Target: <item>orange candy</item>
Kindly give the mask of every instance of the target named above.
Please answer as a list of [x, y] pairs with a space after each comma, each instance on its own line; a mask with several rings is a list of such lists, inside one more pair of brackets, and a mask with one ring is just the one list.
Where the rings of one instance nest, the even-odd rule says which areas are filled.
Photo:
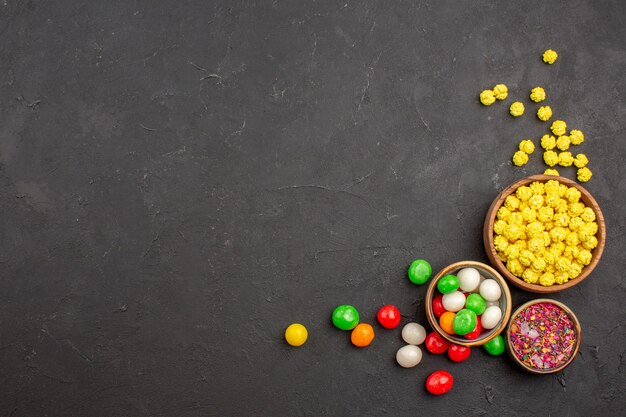
[[442, 329], [447, 333], [452, 335], [455, 334], [453, 326], [453, 321], [456, 315], [455, 313], [449, 311], [445, 311], [441, 316], [439, 320], [439, 323]]
[[364, 323], [359, 323], [352, 331], [351, 336], [351, 340], [352, 344], [358, 347], [365, 347], [371, 344], [374, 338], [374, 330], [372, 326], [368, 324]]

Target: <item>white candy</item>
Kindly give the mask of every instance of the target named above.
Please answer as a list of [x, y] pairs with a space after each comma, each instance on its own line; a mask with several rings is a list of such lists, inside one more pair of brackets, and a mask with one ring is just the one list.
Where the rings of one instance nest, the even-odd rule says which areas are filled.
[[481, 296], [487, 301], [496, 301], [500, 299], [501, 295], [501, 289], [499, 284], [495, 280], [491, 279], [485, 279], [480, 285], [479, 291]]
[[412, 345], [406, 345], [401, 348], [397, 351], [396, 358], [399, 365], [405, 368], [410, 368], [415, 366], [419, 364], [422, 358], [422, 352], [420, 348], [416, 346]]
[[412, 322], [405, 325], [402, 330], [402, 337], [405, 342], [410, 345], [419, 345], [423, 343], [426, 337], [426, 332], [425, 328], [421, 325], [417, 323]]
[[500, 321], [502, 317], [502, 313], [501, 309], [497, 306], [489, 306], [481, 316], [481, 323], [484, 329], [492, 329], [496, 327]]
[[465, 306], [466, 298], [462, 292], [458, 291], [453, 292], [448, 294], [444, 294], [442, 298], [442, 302], [444, 307], [447, 311], [456, 312], [460, 311]]
[[471, 292], [475, 291], [478, 287], [480, 282], [480, 275], [478, 271], [474, 268], [464, 268], [457, 273], [457, 277], [460, 282], [460, 289], [465, 292]]

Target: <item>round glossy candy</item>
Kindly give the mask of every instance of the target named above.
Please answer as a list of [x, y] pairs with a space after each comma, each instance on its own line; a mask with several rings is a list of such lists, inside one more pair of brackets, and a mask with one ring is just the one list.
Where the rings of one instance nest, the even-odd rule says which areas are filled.
[[461, 291], [455, 291], [450, 293], [442, 295], [442, 300], [443, 306], [447, 311], [456, 312], [460, 310], [465, 306], [466, 302], [466, 297]]
[[465, 268], [456, 273], [459, 280], [461, 290], [465, 292], [471, 292], [475, 291], [478, 287], [480, 282], [480, 275], [477, 269], [473, 268]]
[[467, 309], [461, 309], [456, 315], [453, 321], [453, 329], [456, 334], [461, 335], [465, 335], [470, 332], [474, 330], [476, 326], [477, 318], [476, 314], [472, 311]]
[[473, 293], [469, 295], [465, 304], [465, 307], [478, 315], [482, 315], [487, 307], [486, 302], [480, 294]]
[[334, 325], [338, 328], [342, 330], [350, 330], [355, 328], [359, 322], [359, 314], [357, 310], [353, 306], [349, 305], [340, 305], [334, 309], [332, 316], [332, 321]]
[[445, 353], [448, 348], [450, 343], [437, 333], [433, 331], [427, 335], [425, 342], [425, 346], [428, 351], [433, 354], [441, 354]]
[[452, 389], [454, 382], [454, 380], [451, 374], [442, 370], [433, 372], [427, 379], [426, 382], [426, 388], [428, 392], [434, 395], [440, 395], [444, 394]]
[[455, 319], [456, 314], [454, 312], [446, 311], [439, 319], [439, 323], [441, 328], [447, 333], [452, 335], [455, 334], [453, 323]]
[[437, 283], [437, 288], [441, 294], [447, 294], [456, 291], [459, 287], [459, 279], [454, 275], [444, 275]]
[[439, 318], [446, 310], [444, 306], [443, 305], [443, 296], [442, 294], [438, 294], [433, 300], [432, 307], [434, 315]]
[[501, 288], [499, 284], [495, 280], [491, 279], [486, 279], [480, 284], [479, 291], [481, 296], [487, 301], [496, 301], [500, 299], [501, 295]]
[[419, 259], [412, 262], [408, 269], [407, 275], [409, 279], [413, 284], [420, 285], [424, 284], [430, 277], [432, 273], [432, 268], [430, 264], [426, 261], [422, 259]]
[[396, 306], [390, 305], [385, 305], [379, 309], [377, 316], [378, 321], [383, 327], [388, 329], [392, 329], [398, 326], [400, 322], [401, 318], [400, 312]]
[[497, 306], [489, 306], [485, 311], [481, 317], [481, 323], [484, 329], [492, 329], [496, 327], [500, 321], [502, 317], [502, 313], [501, 309]]
[[407, 344], [412, 345], [419, 345], [423, 343], [426, 337], [426, 332], [425, 328], [421, 325], [417, 323], [407, 323], [403, 328], [401, 333], [403, 339]]
[[308, 337], [308, 333], [306, 327], [301, 324], [297, 323], [292, 323], [294, 324], [289, 325], [285, 331], [284, 337], [288, 344], [292, 346], [299, 346], [303, 345], [306, 341]]
[[364, 323], [359, 323], [352, 331], [351, 336], [351, 340], [352, 344], [358, 347], [365, 347], [371, 344], [374, 338], [374, 331], [371, 325]]
[[480, 335], [483, 329], [482, 325], [481, 324], [481, 320], [480, 316], [477, 316], [477, 321], [476, 326], [473, 331], [463, 336], [468, 340], [473, 340], [477, 339]]
[[451, 344], [448, 350], [448, 355], [451, 360], [455, 362], [461, 362], [469, 358], [471, 353], [471, 348], [469, 347], [459, 345], [455, 344]]
[[422, 358], [422, 353], [421, 349], [417, 346], [411, 345], [405, 345], [397, 351], [396, 358], [399, 365], [405, 368], [410, 368], [415, 366], [419, 364]]
[[504, 339], [501, 334], [497, 336], [485, 344], [483, 346], [486, 351], [491, 355], [498, 356], [504, 353], [505, 349], [505, 343]]

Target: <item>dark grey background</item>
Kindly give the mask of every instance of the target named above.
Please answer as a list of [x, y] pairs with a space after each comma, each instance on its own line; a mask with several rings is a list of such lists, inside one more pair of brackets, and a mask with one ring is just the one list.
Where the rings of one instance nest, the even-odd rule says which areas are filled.
[[[78, 1], [52, 2], [5, 0], [0, 1], [0, 189], [1, 193], [0, 286], [0, 415], [5, 416], [413, 416], [417, 415], [562, 416], [617, 415], [623, 413], [626, 363], [624, 244], [625, 221], [626, 2], [557, 2], [348, 2]], [[526, 374], [505, 357], [491, 358], [478, 348], [462, 365], [426, 354], [420, 367], [406, 371], [395, 364], [394, 353], [402, 344], [398, 332], [380, 329], [372, 346], [359, 351], [349, 345], [349, 335], [332, 328], [328, 319], [335, 304], [351, 303], [360, 310], [364, 321], [373, 322], [379, 305], [394, 302], [408, 319], [424, 322], [424, 288], [413, 287], [404, 276], [410, 260], [423, 256], [437, 269], [460, 259], [486, 260], [481, 239], [481, 225], [489, 203], [510, 181], [545, 170], [538, 151], [524, 169], [511, 167], [510, 158], [520, 139], [542, 136], [548, 125], [537, 120], [527, 94], [537, 84], [545, 87], [556, 117], [585, 132], [584, 150], [595, 174], [588, 186], [604, 210], [609, 232], [602, 264], [586, 282], [555, 297], [575, 309], [585, 331], [581, 353], [564, 374], [541, 377]], [[455, 390], [443, 397], [430, 397], [423, 388], [427, 374], [443, 367], [456, 377]], [[281, 337], [285, 327], [295, 321], [306, 324], [311, 338], [303, 348], [288, 348]], [[479, 92], [501, 81], [509, 86], [510, 98], [486, 109], [477, 102]], [[516, 120], [506, 114], [514, 98], [527, 104], [527, 115]], [[543, 65], [539, 55], [550, 46], [561, 54], [555, 66]], [[533, 297], [513, 291], [515, 305]]]

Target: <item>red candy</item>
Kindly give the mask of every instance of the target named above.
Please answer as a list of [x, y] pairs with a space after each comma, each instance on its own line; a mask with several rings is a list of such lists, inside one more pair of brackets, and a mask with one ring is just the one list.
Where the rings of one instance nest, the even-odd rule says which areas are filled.
[[433, 300], [432, 305], [432, 309], [434, 314], [438, 319], [446, 310], [443, 305], [442, 299], [443, 295], [439, 293]]
[[377, 315], [378, 322], [385, 328], [392, 329], [396, 327], [400, 324], [401, 318], [400, 312], [396, 306], [390, 305], [386, 305], [381, 307]]
[[475, 329], [471, 332], [465, 335], [464, 337], [469, 340], [473, 340], [477, 339], [480, 335], [483, 329], [480, 318], [480, 316], [477, 316], [477, 323]]
[[448, 355], [451, 360], [455, 362], [461, 362], [469, 358], [471, 351], [470, 347], [453, 344], [452, 343], [448, 350]]
[[454, 380], [451, 374], [442, 370], [433, 372], [427, 379], [426, 382], [426, 388], [428, 392], [434, 395], [440, 395], [444, 394], [452, 389], [454, 382]]
[[433, 354], [444, 354], [450, 345], [450, 343], [437, 333], [433, 331], [426, 336], [425, 342], [425, 346], [428, 351]]

